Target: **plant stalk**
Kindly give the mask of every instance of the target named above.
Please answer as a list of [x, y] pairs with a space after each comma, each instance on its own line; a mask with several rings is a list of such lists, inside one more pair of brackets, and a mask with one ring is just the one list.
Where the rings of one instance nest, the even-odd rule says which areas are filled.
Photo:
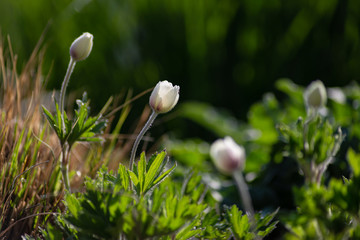
[[249, 216], [251, 221], [252, 221], [252, 224], [255, 224], [254, 219], [254, 209], [252, 205], [251, 198], [248, 189], [248, 187], [241, 172], [237, 171], [234, 171], [233, 176], [234, 179], [239, 192], [240, 197], [242, 201], [244, 208], [246, 212]]
[[153, 110], [149, 118], [144, 126], [137, 137], [135, 141], [132, 149], [131, 154], [129, 165], [130, 172], [131, 170], [132, 172], [135, 159], [137, 149], [140, 142], [144, 135], [151, 126], [158, 114]]
[[75, 66], [76, 62], [71, 57], [70, 60], [65, 77], [63, 81], [60, 93], [60, 110], [62, 115], [64, 111], [64, 107], [65, 97], [66, 89], [68, 85], [70, 78], [71, 75]]
[[[70, 78], [76, 63], [71, 57], [69, 63], [62, 85], [60, 93], [60, 108], [62, 123], [63, 132], [64, 134], [66, 130], [65, 126], [64, 113], [64, 108], [66, 88], [67, 88]], [[69, 180], [68, 171], [68, 165], [70, 153], [70, 147], [69, 147], [67, 142], [63, 143], [65, 144], [61, 144], [62, 152], [61, 170], [63, 177], [64, 185], [66, 189], [70, 192], [71, 192], [70, 184]]]
[[61, 170], [63, 178], [64, 185], [67, 191], [69, 191], [69, 193], [71, 193], [70, 180], [69, 182], [68, 168], [69, 166], [68, 161], [69, 163], [70, 150], [66, 142], [62, 147], [62, 153], [61, 166]]

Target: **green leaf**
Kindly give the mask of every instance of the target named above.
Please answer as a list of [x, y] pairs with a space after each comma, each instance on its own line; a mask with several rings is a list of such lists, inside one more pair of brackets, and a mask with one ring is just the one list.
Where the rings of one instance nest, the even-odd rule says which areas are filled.
[[144, 189], [147, 190], [152, 184], [156, 176], [162, 169], [160, 168], [164, 159], [166, 154], [165, 151], [160, 152], [162, 153], [157, 154], [156, 158], [154, 160], [151, 164], [145, 177]]
[[52, 225], [50, 224], [48, 224], [46, 230], [41, 230], [42, 233], [45, 240], [62, 240], [63, 238], [63, 234], [57, 229]]
[[139, 190], [140, 194], [143, 194], [146, 188], [145, 187], [146, 169], [146, 161], [145, 152], [142, 152], [140, 159], [137, 166], [138, 173], [139, 185], [140, 189]]
[[161, 182], [167, 177], [169, 176], [171, 172], [175, 169], [177, 165], [176, 162], [175, 162], [173, 166], [161, 175], [154, 180], [149, 188], [150, 189], [152, 188]]
[[254, 238], [254, 234], [250, 231], [250, 225], [248, 217], [245, 213], [243, 216], [242, 211], [241, 211], [235, 206], [237, 205], [233, 205], [229, 211], [228, 209], [229, 220], [233, 234], [234, 234], [235, 239], [252, 239]]
[[351, 147], [348, 151], [347, 155], [349, 163], [352, 169], [354, 176], [360, 176], [360, 154], [357, 154]]
[[46, 117], [49, 122], [51, 127], [54, 128], [55, 131], [55, 124], [56, 126], [55, 122], [54, 117], [45, 107], [46, 106], [42, 106], [43, 111]]
[[125, 166], [121, 164], [119, 164], [118, 174], [119, 176], [118, 178], [120, 179], [121, 185], [123, 189], [128, 190], [129, 186], [129, 175]]
[[128, 169], [128, 173], [130, 176], [131, 180], [137, 189], [139, 189], [139, 180], [136, 174], [133, 172], [129, 170]]
[[[275, 229], [278, 222], [279, 221], [275, 221], [271, 223], [273, 220], [276, 214], [278, 213], [279, 209], [279, 208], [273, 212], [264, 216], [260, 219], [256, 218], [257, 222], [257, 226], [256, 228], [258, 231], [257, 235], [263, 237], [267, 236], [267, 235]], [[257, 214], [256, 217], [260, 215], [261, 214]]]
[[[64, 135], [62, 128], [63, 128], [62, 121], [62, 116], [61, 112], [57, 103], [55, 101], [56, 111], [56, 119], [57, 125], [56, 123], [58, 130], [58, 138], [59, 136], [60, 140], [65, 140], [63, 139]], [[64, 111], [64, 116], [63, 116], [65, 120], [65, 116], [66, 114]]]
[[200, 225], [200, 221], [198, 220], [194, 220], [187, 226], [186, 227], [181, 229], [176, 235], [176, 240], [185, 240], [190, 239], [201, 233], [203, 231], [200, 229], [196, 229], [196, 227]]
[[76, 197], [75, 196], [71, 194], [67, 194], [65, 197], [65, 201], [68, 209], [75, 218], [77, 218], [79, 216], [80, 204]]

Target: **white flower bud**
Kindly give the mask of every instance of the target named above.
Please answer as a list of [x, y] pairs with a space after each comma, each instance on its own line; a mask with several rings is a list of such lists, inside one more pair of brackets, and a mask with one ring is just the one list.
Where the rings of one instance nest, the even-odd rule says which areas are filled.
[[327, 94], [326, 89], [324, 85], [321, 80], [316, 80], [311, 83], [306, 89], [304, 93], [304, 99], [307, 106], [307, 107], [317, 109], [325, 106], [327, 101]]
[[74, 40], [70, 48], [70, 54], [71, 58], [75, 61], [80, 61], [86, 59], [89, 55], [92, 49], [93, 43], [93, 35], [87, 32], [85, 34], [84, 32], [81, 36]]
[[179, 97], [179, 91], [180, 87], [178, 86], [173, 86], [171, 82], [165, 81], [159, 81], [153, 90], [150, 97], [149, 102], [150, 105], [153, 110], [157, 113], [165, 113], [169, 111], [177, 104]]
[[210, 155], [212, 158], [215, 165], [222, 173], [226, 174], [230, 174], [239, 169], [242, 170], [244, 169], [246, 157], [245, 154], [245, 149], [241, 146], [237, 144], [231, 137], [226, 137], [223, 139], [218, 139], [211, 145], [210, 150]]

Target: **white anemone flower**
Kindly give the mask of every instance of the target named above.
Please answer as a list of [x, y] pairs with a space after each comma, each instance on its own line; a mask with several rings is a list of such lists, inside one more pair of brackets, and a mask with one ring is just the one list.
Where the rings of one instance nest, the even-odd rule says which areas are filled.
[[324, 85], [321, 80], [316, 80], [311, 83], [306, 89], [304, 93], [304, 99], [307, 107], [310, 108], [317, 109], [321, 108], [325, 106], [327, 101], [327, 93], [326, 89]]
[[231, 174], [238, 169], [243, 170], [245, 165], [246, 156], [245, 155], [245, 149], [241, 146], [236, 143], [231, 137], [228, 136], [223, 139], [218, 139], [211, 145], [210, 150], [210, 155], [212, 158], [215, 165], [222, 173], [227, 174]]
[[173, 109], [176, 104], [177, 104], [179, 97], [179, 93], [180, 87], [175, 85], [174, 87], [172, 83], [171, 83], [165, 80], [166, 81], [161, 81], [157, 83], [151, 94], [149, 101], [149, 103], [152, 109], [157, 113], [164, 113], [168, 112]]
[[92, 49], [93, 43], [93, 35], [90, 33], [86, 32], [84, 33], [76, 39], [73, 42], [70, 48], [70, 54], [71, 58], [75, 61], [80, 61], [86, 59], [89, 55]]

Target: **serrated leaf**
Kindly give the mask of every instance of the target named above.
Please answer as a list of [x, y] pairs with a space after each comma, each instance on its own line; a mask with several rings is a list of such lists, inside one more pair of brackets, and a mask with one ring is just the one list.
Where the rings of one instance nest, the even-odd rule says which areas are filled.
[[140, 190], [139, 188], [140, 194], [143, 194], [145, 187], [146, 169], [146, 161], [145, 152], [142, 152], [140, 159], [137, 165], [138, 173], [139, 184]]
[[252, 239], [254, 234], [249, 231], [250, 229], [250, 225], [248, 216], [244, 214], [243, 216], [242, 211], [237, 208], [236, 205], [233, 205], [230, 210], [228, 210], [229, 219], [231, 226], [232, 231], [234, 235], [235, 239]]
[[62, 135], [61, 124], [60, 126], [56, 125], [59, 124], [55, 121], [55, 116], [56, 118], [57, 121], [57, 115], [53, 116], [44, 106], [42, 106], [44, 114], [49, 123], [51, 127], [55, 132], [60, 139], [61, 139]]
[[133, 183], [138, 190], [139, 188], [139, 180], [136, 174], [133, 172], [129, 170], [128, 169], [128, 173]]
[[76, 197], [71, 194], [67, 194], [65, 197], [65, 201], [68, 209], [72, 215], [76, 218], [78, 218], [79, 215], [80, 205], [79, 201], [76, 198]]
[[149, 186], [151, 186], [156, 176], [162, 169], [160, 169], [160, 168], [165, 157], [165, 151], [159, 153], [151, 164], [145, 177], [145, 181], [144, 188], [145, 190], [149, 188]]
[[41, 231], [45, 240], [62, 240], [63, 238], [63, 234], [57, 229], [52, 225], [51, 224], [47, 224], [47, 226], [46, 231], [41, 229]]
[[119, 178], [121, 182], [121, 184], [123, 188], [123, 189], [127, 190], [129, 186], [129, 175], [125, 166], [121, 164], [119, 166], [118, 172]]
[[46, 106], [42, 106], [43, 111], [47, 119], [52, 127], [56, 126], [55, 125], [54, 116], [44, 107]]
[[148, 159], [147, 164], [146, 171], [149, 172], [149, 168], [150, 168], [154, 161], [157, 157], [159, 155], [156, 154], [154, 154]]
[[201, 233], [202, 230], [200, 229], [193, 229], [197, 226], [200, 225], [200, 221], [198, 220], [192, 221], [189, 225], [184, 228], [181, 229], [176, 235], [175, 239], [178, 240], [185, 240], [190, 239], [195, 236]]
[[261, 231], [259, 231], [257, 235], [263, 237], [267, 236], [270, 233], [275, 229], [278, 222], [279, 221], [276, 221], [274, 222], [268, 226], [267, 226], [265, 230]]
[[163, 181], [165, 178], [169, 176], [171, 172], [175, 169], [177, 165], [176, 162], [175, 162], [173, 166], [168, 170], [154, 180], [149, 188], [150, 189], [152, 188]]
[[[56, 118], [57, 126], [58, 126], [60, 135], [62, 136], [60, 137], [63, 137], [62, 130], [63, 125], [62, 122], [62, 114], [57, 103], [55, 101], [56, 111], [56, 116], [55, 114]], [[64, 111], [64, 117], [66, 113]]]

